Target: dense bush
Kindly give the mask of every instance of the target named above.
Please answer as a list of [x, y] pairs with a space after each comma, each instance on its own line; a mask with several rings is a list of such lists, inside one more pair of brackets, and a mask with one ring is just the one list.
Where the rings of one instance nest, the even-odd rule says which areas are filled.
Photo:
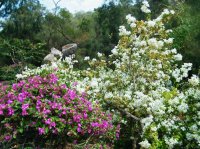
[[[46, 77], [34, 76], [18, 82], [10, 86], [6, 86], [0, 85], [0, 135], [0, 148], [11, 142], [13, 146], [22, 144], [24, 146], [32, 144], [32, 147], [53, 147], [64, 146], [77, 140], [76, 144], [81, 143], [85, 140], [87, 140], [84, 146], [90, 145], [90, 148], [94, 147], [95, 142], [99, 143], [102, 142], [112, 144], [115, 139], [119, 138], [119, 126], [115, 127], [112, 123], [112, 114], [103, 112], [97, 103], [93, 104], [92, 102], [88, 101], [85, 93], [79, 94], [74, 88], [67, 88], [66, 84], [58, 85], [58, 77], [54, 74], [48, 74]], [[72, 85], [77, 86], [76, 82]]]
[[23, 68], [22, 66], [18, 65], [11, 65], [9, 66], [4, 66], [0, 67], [0, 81], [10, 81], [10, 82], [15, 80], [16, 76], [16, 74], [21, 72]]
[[0, 55], [1, 59], [0, 60], [0, 64], [1, 68], [0, 69], [0, 80], [15, 80], [15, 75], [23, 70], [25, 66], [28, 66], [29, 68], [33, 68], [42, 64], [43, 59], [48, 52], [48, 50], [45, 44], [43, 43], [37, 43], [35, 44], [30, 41], [31, 40], [11, 39], [1, 39], [0, 37]]

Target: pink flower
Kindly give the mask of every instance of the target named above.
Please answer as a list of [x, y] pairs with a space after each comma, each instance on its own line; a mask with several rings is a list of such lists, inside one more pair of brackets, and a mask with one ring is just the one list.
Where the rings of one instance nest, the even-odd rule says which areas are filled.
[[46, 109], [45, 106], [42, 113], [46, 115], [47, 114], [51, 113], [52, 112], [48, 109]]
[[51, 122], [50, 127], [56, 127], [56, 123], [55, 122]]
[[96, 122], [92, 122], [91, 125], [93, 127], [98, 127], [100, 125]]
[[84, 119], [87, 119], [88, 116], [87, 113], [84, 113], [84, 117], [83, 115]]
[[88, 129], [88, 133], [91, 133], [91, 129]]
[[88, 108], [88, 111], [92, 111], [92, 107], [90, 105]]
[[45, 129], [43, 128], [38, 128], [39, 134], [40, 135], [45, 134]]
[[26, 97], [25, 93], [19, 93], [18, 97], [18, 101], [22, 103], [22, 101], [23, 103]]
[[69, 96], [72, 100], [76, 98], [76, 92], [72, 90], [68, 89], [68, 92]]
[[22, 107], [22, 114], [23, 116], [28, 115], [27, 111], [25, 111], [29, 108], [29, 104], [23, 104]]
[[62, 113], [64, 115], [66, 115], [66, 110], [63, 110]]
[[50, 118], [46, 120], [45, 123], [45, 124], [50, 125], [51, 123], [51, 119]]
[[8, 110], [8, 115], [12, 116], [14, 113], [14, 112], [13, 108], [9, 107]]
[[74, 82], [72, 85], [73, 87], [74, 85], [74, 87], [78, 85], [78, 82]]
[[73, 118], [74, 122], [75, 122], [79, 123], [81, 118], [81, 116], [79, 115], [75, 115], [77, 116], [73, 116]]
[[50, 77], [49, 83], [54, 83], [52, 84], [57, 83], [58, 79], [58, 78], [55, 74], [51, 74], [49, 75]]
[[68, 87], [64, 84], [62, 84], [61, 87], [61, 89], [66, 89]]
[[7, 141], [11, 140], [11, 136], [10, 135], [6, 135], [4, 138], [6, 142]]
[[17, 84], [13, 84], [12, 87], [12, 89], [16, 91], [17, 89]]
[[77, 132], [81, 132], [81, 128], [79, 126], [77, 129]]
[[0, 104], [0, 115], [3, 115], [4, 114], [3, 111], [6, 107], [6, 105], [4, 104]]
[[0, 109], [0, 115], [4, 115], [3, 110]]
[[116, 138], [119, 139], [120, 133], [120, 124], [117, 125], [116, 134]]
[[12, 104], [13, 102], [14, 101], [9, 99], [7, 102], [8, 104]]

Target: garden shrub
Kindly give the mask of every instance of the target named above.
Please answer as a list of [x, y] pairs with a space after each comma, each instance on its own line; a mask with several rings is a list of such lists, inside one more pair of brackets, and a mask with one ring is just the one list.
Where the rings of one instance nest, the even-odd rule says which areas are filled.
[[[83, 143], [83, 140], [87, 140], [83, 147], [88, 145], [92, 148], [91, 143], [94, 147], [95, 142], [101, 142], [110, 143], [112, 146], [113, 141], [119, 138], [119, 126], [115, 127], [112, 123], [112, 114], [103, 112], [98, 103], [93, 103], [87, 100], [87, 97], [85, 93], [79, 94], [73, 87], [69, 88], [64, 84], [58, 85], [58, 78], [54, 73], [44, 76], [46, 77], [36, 76], [30, 77], [24, 80], [19, 81], [11, 86], [6, 86], [0, 85], [0, 135], [0, 146], [10, 142], [12, 142], [12, 146], [19, 145], [26, 145], [27, 143], [32, 144], [32, 147], [45, 147], [49, 148], [68, 145], [67, 144], [75, 142], [78, 143]], [[75, 81], [74, 86], [77, 85]]]

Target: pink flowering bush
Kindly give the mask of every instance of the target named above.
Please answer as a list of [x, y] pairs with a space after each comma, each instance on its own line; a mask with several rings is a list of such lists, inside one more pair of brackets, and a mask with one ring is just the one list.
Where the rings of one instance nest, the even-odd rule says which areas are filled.
[[73, 88], [68, 88], [65, 84], [61, 85], [58, 85], [58, 77], [54, 74], [50, 74], [45, 77], [37, 76], [31, 77], [25, 80], [22, 80], [11, 86], [6, 86], [0, 85], [0, 142], [4, 142], [4, 143], [13, 141], [18, 144], [23, 144], [27, 142], [31, 142], [45, 146], [49, 143], [55, 145], [57, 144], [65, 146], [66, 144], [71, 142], [80, 143], [84, 140], [93, 144], [95, 140], [106, 142], [112, 139], [109, 143], [113, 143], [112, 141], [119, 137], [119, 126], [115, 127], [112, 123], [112, 114], [103, 112], [96, 102], [95, 105], [86, 99], [86, 94], [79, 95]]

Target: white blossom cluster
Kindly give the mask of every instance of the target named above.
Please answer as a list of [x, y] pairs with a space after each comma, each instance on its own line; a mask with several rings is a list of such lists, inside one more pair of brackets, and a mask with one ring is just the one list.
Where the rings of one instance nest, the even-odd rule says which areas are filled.
[[172, 76], [176, 79], [177, 82], [179, 82], [184, 78], [188, 77], [188, 73], [192, 68], [192, 63], [184, 63], [180, 69], [178, 68], [177, 68], [172, 72]]
[[[191, 111], [190, 104], [188, 100], [192, 95], [185, 92], [185, 90], [179, 90], [174, 84], [178, 84], [188, 77], [188, 73], [191, 69], [192, 65], [191, 63], [184, 63], [180, 68], [176, 63], [182, 60], [182, 55], [178, 53], [172, 46], [174, 39], [169, 37], [170, 30], [166, 30], [164, 24], [164, 20], [175, 12], [165, 9], [163, 13], [157, 18], [153, 20], [143, 21], [139, 21], [129, 14], [126, 18], [131, 30], [127, 30], [124, 25], [120, 27], [120, 36], [122, 36], [118, 44], [111, 52], [109, 64], [115, 65], [115, 70], [105, 67], [102, 57], [99, 60], [98, 66], [95, 70], [95, 84], [92, 76], [88, 81], [91, 82], [87, 84], [92, 86], [89, 91], [92, 98], [100, 101], [104, 101], [111, 103], [116, 106], [127, 111], [141, 119], [140, 121], [142, 125], [142, 137], [144, 140], [139, 143], [143, 148], [159, 148], [158, 144], [164, 144], [168, 148], [174, 148], [181, 147], [184, 143], [184, 139], [196, 140], [196, 145], [199, 145], [197, 137], [198, 133], [193, 134], [194, 130], [200, 130], [199, 126], [194, 127], [190, 132], [186, 132], [188, 128], [187, 124], [192, 123], [197, 123], [200, 119], [200, 117], [196, 118], [196, 122], [185, 117], [192, 117], [188, 115]], [[199, 85], [199, 80], [197, 76], [194, 76], [189, 79], [189, 83], [195, 87]], [[143, 8], [143, 10], [150, 8], [145, 2]], [[133, 135], [132, 139], [138, 135]], [[198, 113], [197, 107], [195, 113]], [[146, 11], [146, 13], [150, 13], [150, 11]], [[96, 64], [91, 62], [93, 66]], [[185, 136], [179, 135], [181, 134], [185, 134]], [[185, 137], [187, 133], [189, 137]], [[155, 135], [153, 138], [151, 134]]]
[[130, 35], [131, 33], [131, 32], [126, 30], [125, 26], [120, 26], [119, 29], [119, 35], [122, 36]]
[[143, 1], [142, 4], [143, 4], [141, 8], [142, 12], [146, 13], [150, 13], [152, 11], [148, 8], [150, 7], [148, 2], [147, 1]]
[[[80, 71], [74, 71], [74, 69], [73, 67], [75, 63], [79, 63], [77, 62], [79, 61], [75, 60], [74, 61], [75, 55], [71, 55], [71, 56], [65, 58], [65, 60], [63, 60], [59, 59], [59, 60], [50, 64], [43, 64], [42, 66], [35, 69], [33, 69], [25, 68], [25, 69], [21, 74], [17, 74], [16, 77], [18, 79], [22, 79], [35, 75], [44, 75], [50, 73], [54, 73], [59, 76], [59, 81], [62, 85], [64, 83], [72, 85], [76, 80], [79, 80], [80, 76]], [[83, 90], [85, 89], [81, 89], [79, 90]]]
[[193, 75], [188, 81], [192, 86], [196, 86], [199, 85], [199, 77], [195, 75]]

